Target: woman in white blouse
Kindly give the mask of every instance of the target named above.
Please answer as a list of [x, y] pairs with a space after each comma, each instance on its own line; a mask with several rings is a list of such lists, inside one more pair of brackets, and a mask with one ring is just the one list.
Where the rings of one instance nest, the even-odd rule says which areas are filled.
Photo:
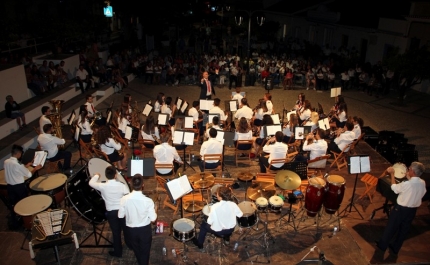
[[126, 116], [126, 114], [128, 110], [124, 108], [121, 108], [119, 112], [117, 120], [118, 124], [118, 131], [122, 138], [123, 138], [125, 137], [126, 127], [131, 124], [130, 123]]
[[291, 143], [294, 138], [294, 131], [296, 126], [298, 126], [298, 118], [296, 114], [292, 113], [289, 118], [288, 121], [288, 123], [283, 126], [283, 131], [282, 131], [284, 135], [283, 142], [286, 143]]
[[348, 117], [347, 114], [347, 107], [346, 103], [342, 102], [344, 103], [340, 103], [336, 112], [331, 119], [330, 124], [331, 127], [342, 128], [344, 127]]
[[[146, 120], [144, 125], [142, 125], [141, 130], [141, 134], [142, 138], [147, 140], [151, 140], [155, 142], [155, 145], [157, 145], [160, 138], [159, 130], [157, 126], [155, 125], [155, 121], [153, 116], [148, 116]], [[152, 148], [152, 147], [153, 146], [149, 147]]]
[[246, 145], [237, 146], [237, 142], [240, 140], [252, 140], [252, 131], [250, 126], [246, 118], [242, 117], [239, 121], [238, 128], [236, 128], [234, 139], [234, 144], [237, 148], [239, 150], [248, 150], [252, 148], [252, 144]]
[[355, 134], [355, 139], [357, 139], [361, 136], [362, 132], [362, 129], [364, 125], [364, 122], [360, 117], [354, 116], [352, 119], [354, 126], [353, 130], [352, 130]]
[[164, 93], [162, 93], [160, 92], [157, 96], [157, 98], [154, 104], [154, 112], [158, 113], [161, 112], [161, 107], [164, 103], [165, 97]]
[[96, 141], [100, 148], [100, 150], [106, 154], [109, 160], [113, 165], [117, 167], [118, 170], [127, 170], [127, 157], [126, 153], [120, 154], [119, 152], [122, 148], [121, 144], [115, 141], [111, 136], [111, 132], [107, 126], [101, 126], [97, 133]]
[[86, 109], [82, 109], [80, 115], [79, 114], [77, 125], [80, 129], [80, 137], [84, 143], [90, 143], [92, 137], [93, 131], [87, 118], [88, 113]]
[[298, 116], [299, 116], [299, 123], [300, 125], [309, 120], [311, 116], [311, 104], [309, 100], [305, 100], [304, 103], [303, 107], [299, 110], [296, 111]]

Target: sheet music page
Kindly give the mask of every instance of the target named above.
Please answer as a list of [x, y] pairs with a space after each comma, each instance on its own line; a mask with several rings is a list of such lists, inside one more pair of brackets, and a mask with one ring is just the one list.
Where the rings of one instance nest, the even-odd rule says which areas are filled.
[[185, 119], [184, 124], [184, 128], [191, 129], [193, 128], [193, 117], [190, 117], [186, 116]]
[[275, 124], [280, 124], [280, 121], [279, 114], [275, 114], [271, 115], [271, 116], [274, 123]]
[[142, 112], [143, 115], [148, 116], [150, 113], [153, 107], [151, 106], [152, 105], [146, 104], [144, 110]]
[[76, 115], [74, 114], [76, 113], [72, 112], [69, 119], [69, 125], [72, 125]]
[[186, 113], [185, 112], [188, 106], [188, 102], [185, 101], [180, 109], [182, 113]]
[[237, 101], [235, 100], [231, 101], [229, 101], [229, 105], [230, 111], [237, 111]]
[[353, 156], [355, 157], [350, 157], [350, 174], [354, 174], [361, 173], [360, 168], [360, 157], [358, 156]]
[[166, 125], [167, 123], [167, 117], [168, 115], [163, 114], [159, 114], [158, 117], [158, 125]]
[[295, 139], [304, 139], [304, 127], [295, 127]]
[[131, 163], [130, 174], [132, 176], [136, 175], [134, 174], [139, 174], [143, 175], [143, 160], [130, 160]]
[[111, 118], [112, 114], [111, 110], [110, 112], [109, 110], [106, 120], [107, 123], [110, 123]]
[[182, 105], [183, 101], [182, 99], [178, 97], [177, 100], [177, 104], [176, 102], [177, 109], [180, 109]]
[[337, 95], [336, 94], [337, 92], [337, 88], [332, 88], [331, 91], [330, 97], [336, 97]]
[[174, 139], [173, 143], [176, 144], [182, 144], [184, 133], [184, 131], [175, 130], [174, 133], [173, 137]]
[[186, 145], [190, 145], [190, 146], [194, 144], [194, 132], [184, 132], [184, 141], [183, 141]]
[[370, 164], [370, 157], [368, 156], [362, 156], [364, 157], [360, 157], [361, 172], [359, 173], [366, 173], [371, 171]]
[[74, 138], [77, 143], [79, 141], [80, 131], [81, 133], [81, 128], [79, 126], [75, 126], [75, 133]]
[[218, 116], [219, 118], [219, 114], [210, 114], [209, 112], [208, 119], [208, 123], [212, 123], [212, 121], [213, 117]]
[[34, 167], [40, 164], [40, 165], [44, 166], [45, 160], [46, 162], [47, 153], [44, 151], [36, 151], [35, 153], [33, 165]]
[[186, 194], [193, 190], [186, 175], [184, 175], [180, 177], [172, 180], [166, 183], [171, 194], [173, 199], [176, 200]]
[[213, 108], [214, 106], [214, 100], [206, 100], [207, 102], [207, 107], [208, 109], [206, 110], [209, 110]]
[[200, 99], [200, 110], [209, 110], [207, 107], [207, 101], [202, 99]]
[[217, 140], [221, 142], [224, 138], [224, 131], [217, 130], [217, 134], [216, 139]]
[[132, 127], [128, 126], [126, 126], [126, 129], [124, 138], [128, 139], [129, 140], [131, 139], [132, 133]]
[[323, 130], [327, 130], [326, 126], [325, 125], [324, 120], [319, 120], [318, 123], [319, 128]]
[[329, 119], [328, 118], [324, 118], [326, 119], [323, 119], [326, 129], [330, 129]]

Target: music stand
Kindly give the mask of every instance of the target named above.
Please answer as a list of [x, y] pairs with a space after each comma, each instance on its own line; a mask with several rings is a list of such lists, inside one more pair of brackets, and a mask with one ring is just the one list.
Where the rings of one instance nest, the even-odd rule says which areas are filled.
[[[230, 146], [228, 147], [234, 146], [234, 141], [233, 141], [235, 134], [235, 132], [217, 130], [217, 135], [215, 139], [222, 143], [223, 147], [222, 154], [224, 158], [225, 147], [226, 146]], [[223, 158], [223, 162], [221, 166], [223, 171], [224, 169], [224, 160]]]
[[355, 201], [354, 200], [358, 176], [361, 173], [366, 173], [370, 172], [370, 159], [368, 155], [355, 155], [357, 156], [352, 156], [348, 157], [348, 168], [349, 174], [356, 174], [356, 176], [352, 195], [350, 201], [350, 202], [339, 214], [340, 217], [341, 213], [345, 212], [345, 216], [346, 216], [346, 212], [348, 207], [349, 207], [349, 213], [351, 213], [352, 207], [353, 207], [363, 220], [364, 218], [358, 210], [355, 205]]
[[84, 166], [83, 161], [86, 164], [89, 162], [84, 158], [82, 156], [81, 146], [79, 142], [80, 137], [80, 133], [81, 129], [80, 127], [76, 125], [75, 127], [75, 131], [73, 139], [75, 143], [77, 143], [79, 151], [80, 158], [79, 156], [79, 158], [73, 166], [72, 168], [73, 168], [80, 162], [81, 162], [81, 166]]
[[[187, 131], [181, 130], [175, 130], [174, 133], [174, 139], [173, 144], [183, 145], [188, 146], [192, 146], [194, 143], [194, 132]], [[186, 169], [186, 165], [187, 165], [195, 171], [195, 169], [190, 165], [192, 164], [188, 163], [185, 156], [186, 156], [185, 147], [183, 150], [183, 171], [187, 170]]]

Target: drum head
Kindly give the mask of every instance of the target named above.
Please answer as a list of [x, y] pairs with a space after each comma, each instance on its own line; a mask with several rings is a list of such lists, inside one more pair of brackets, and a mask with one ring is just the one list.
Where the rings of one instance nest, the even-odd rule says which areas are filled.
[[215, 184], [211, 189], [211, 196], [216, 196], [217, 194], [218, 189], [223, 186], [225, 185], [219, 184]]
[[45, 210], [50, 207], [52, 203], [52, 199], [50, 196], [43, 194], [40, 194], [36, 195], [32, 195], [25, 198], [21, 200], [15, 205], [14, 210], [16, 213], [22, 216], [30, 216], [36, 214]]
[[243, 216], [248, 216], [254, 214], [257, 209], [256, 205], [253, 203], [248, 201], [244, 201], [240, 203], [239, 202], [238, 206], [243, 213]]
[[405, 177], [407, 173], [407, 168], [405, 164], [401, 163], [396, 163], [393, 165], [394, 173], [395, 178], [401, 179]]
[[276, 206], [280, 206], [284, 204], [284, 203], [281, 197], [280, 197], [276, 195], [272, 196], [269, 199], [269, 203], [272, 205]]
[[266, 206], [268, 205], [268, 201], [267, 199], [263, 197], [260, 197], [256, 199], [255, 203], [259, 206]]
[[331, 184], [337, 185], [341, 185], [345, 184], [345, 180], [342, 176], [336, 175], [329, 175], [327, 178], [327, 182]]
[[326, 181], [324, 179], [317, 177], [313, 177], [315, 178], [310, 178], [308, 182], [310, 183], [308, 184], [314, 186], [318, 187], [322, 187], [326, 185]]
[[38, 191], [49, 191], [57, 188], [65, 184], [67, 177], [66, 175], [59, 173], [55, 173], [53, 174], [49, 174], [41, 176], [37, 178], [32, 181], [31, 182], [29, 186], [31, 190]]
[[193, 230], [195, 226], [194, 222], [191, 220], [186, 218], [182, 218], [175, 221], [174, 220], [173, 227], [174, 229], [180, 232], [187, 232]]
[[[102, 159], [98, 158], [91, 158], [88, 163], [87, 166], [87, 173], [89, 178], [93, 177], [96, 174], [100, 174], [100, 176], [98, 180], [98, 182], [103, 182], [108, 180], [105, 175], [105, 169], [109, 166], [113, 166], [112, 164]], [[121, 175], [119, 171], [117, 170], [116, 176], [116, 180], [121, 182], [126, 185], [127, 190], [130, 192], [130, 188], [129, 185], [122, 175]]]
[[203, 214], [207, 216], [208, 216], [210, 212], [210, 207], [213, 205], [211, 204], [207, 204], [209, 205], [205, 205], [202, 210]]

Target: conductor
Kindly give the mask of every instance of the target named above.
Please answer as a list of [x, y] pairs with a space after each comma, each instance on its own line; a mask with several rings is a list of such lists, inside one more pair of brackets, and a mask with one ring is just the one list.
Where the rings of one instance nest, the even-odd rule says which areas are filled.
[[[200, 86], [201, 90], [200, 95], [200, 99], [211, 99], [211, 97], [212, 93], [215, 97], [215, 88], [213, 84], [209, 79], [209, 75], [207, 71], [206, 71], [204, 72], [203, 73], [203, 77], [201, 80]], [[215, 71], [215, 72], [217, 76], [219, 71], [217, 68]]]

